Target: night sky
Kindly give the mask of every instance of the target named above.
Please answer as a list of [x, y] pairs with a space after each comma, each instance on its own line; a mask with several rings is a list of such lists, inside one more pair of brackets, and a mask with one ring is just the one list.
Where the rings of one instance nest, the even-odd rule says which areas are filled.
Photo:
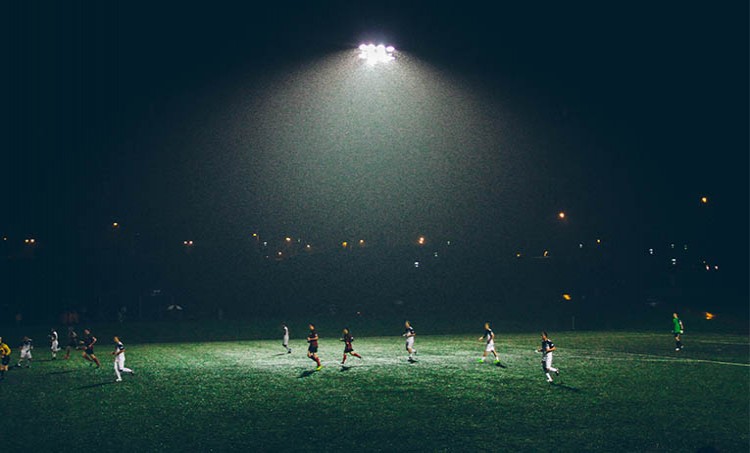
[[[2, 150], [0, 233], [16, 238], [31, 235], [48, 242], [97, 231], [116, 221], [152, 236], [230, 241], [252, 232], [309, 237], [320, 242], [357, 237], [407, 241], [419, 234], [468, 241], [475, 237], [513, 247], [542, 241], [565, 230], [574, 242], [601, 237], [638, 246], [702, 240], [740, 276], [747, 276], [748, 230], [748, 9], [746, 2], [707, 3], [679, 2], [522, 2], [405, 2], [362, 4], [356, 2], [176, 3], [98, 2], [18, 2], [5, 6], [2, 21]], [[361, 42], [394, 44], [398, 51], [392, 67], [362, 68], [355, 49]], [[555, 217], [561, 209], [569, 215], [564, 226]]]

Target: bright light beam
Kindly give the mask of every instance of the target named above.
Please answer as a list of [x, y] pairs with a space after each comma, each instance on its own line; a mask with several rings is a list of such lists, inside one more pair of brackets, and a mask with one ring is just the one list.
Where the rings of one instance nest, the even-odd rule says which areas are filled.
[[359, 58], [364, 59], [368, 65], [375, 65], [379, 63], [386, 63], [395, 59], [394, 55], [395, 49], [393, 46], [386, 46], [382, 44], [377, 45], [371, 44], [362, 44], [358, 47], [360, 51]]

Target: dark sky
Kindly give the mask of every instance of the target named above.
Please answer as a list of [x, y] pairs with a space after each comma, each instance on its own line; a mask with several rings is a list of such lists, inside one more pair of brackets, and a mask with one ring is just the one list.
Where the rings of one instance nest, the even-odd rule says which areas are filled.
[[[569, 213], [569, 226], [582, 240], [599, 235], [627, 238], [635, 244], [712, 236], [715, 245], [747, 266], [748, 216], [748, 10], [747, 2], [580, 2], [401, 2], [362, 5], [358, 2], [178, 3], [155, 5], [150, 2], [18, 2], [5, 8], [2, 21], [2, 150], [0, 229], [8, 234], [55, 238], [117, 221], [159, 234], [183, 236], [239, 235], [251, 227], [276, 234], [307, 234], [326, 240], [352, 234], [412, 235], [419, 231], [458, 236], [479, 233], [514, 242], [546, 237], [558, 228], [554, 216], [561, 208]], [[226, 145], [237, 137], [236, 124], [222, 124], [235, 93], [269, 94], [287, 74], [369, 39], [388, 42], [480, 99], [489, 127], [503, 127], [502, 144], [477, 151], [474, 164], [461, 167], [453, 193], [450, 183], [418, 174], [422, 199], [433, 192], [450, 200], [451, 208], [412, 206], [407, 194], [357, 211], [358, 192], [352, 190], [351, 216], [309, 215], [337, 197], [312, 199], [313, 208], [299, 209], [302, 198], [276, 196], [284, 181], [269, 182], [268, 151], [238, 142], [235, 147]], [[261, 165], [260, 174], [235, 171], [241, 165]], [[705, 194], [711, 202], [701, 210], [699, 198]], [[291, 206], [274, 211], [274, 200]]]

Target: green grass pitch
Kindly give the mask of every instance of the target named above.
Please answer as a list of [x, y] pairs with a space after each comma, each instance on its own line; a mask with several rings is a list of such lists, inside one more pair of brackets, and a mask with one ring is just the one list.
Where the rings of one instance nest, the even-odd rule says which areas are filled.
[[[108, 339], [101, 338], [97, 353], [104, 365], [98, 371], [82, 360], [79, 350], [71, 360], [48, 361], [49, 352], [38, 342], [32, 369], [12, 369], [0, 385], [0, 405], [4, 428], [0, 451], [396, 451], [694, 451], [707, 446], [722, 451], [748, 451], [750, 362], [747, 336], [723, 334], [687, 334], [683, 351], [675, 353], [669, 333], [601, 332], [562, 332], [551, 337], [558, 347], [554, 363], [562, 372], [550, 386], [541, 372], [537, 333], [498, 335], [497, 347], [506, 369], [475, 362], [483, 350], [477, 335], [417, 336], [418, 363], [408, 364], [401, 337], [360, 337], [354, 344], [365, 360], [350, 358], [348, 370], [339, 366], [344, 345], [335, 338], [321, 337], [320, 355], [326, 367], [313, 373], [314, 363], [305, 356], [305, 340], [292, 340], [293, 354], [286, 354], [278, 340], [197, 343], [127, 344], [127, 365], [137, 372], [115, 384]], [[12, 366], [19, 353], [14, 349]]]

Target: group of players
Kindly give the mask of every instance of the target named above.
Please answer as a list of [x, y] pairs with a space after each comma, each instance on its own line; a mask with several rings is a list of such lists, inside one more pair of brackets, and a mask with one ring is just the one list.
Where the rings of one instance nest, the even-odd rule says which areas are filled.
[[[94, 349], [97, 339], [88, 328], [83, 330], [84, 335], [81, 340], [73, 327], [68, 327], [68, 342], [66, 347], [64, 359], [68, 360], [72, 350], [82, 350], [82, 357], [98, 369], [102, 364], [95, 354]], [[115, 347], [112, 353], [114, 360], [114, 369], [117, 383], [122, 381], [122, 373], [134, 375], [134, 370], [125, 367], [125, 346], [116, 335], [113, 339]], [[25, 368], [30, 368], [32, 361], [33, 340], [25, 335], [20, 346], [20, 357], [16, 367], [21, 368], [25, 360]], [[12, 350], [0, 336], [0, 382], [4, 379], [9, 367]], [[49, 333], [51, 360], [57, 360], [57, 353], [61, 351], [57, 331], [53, 328]]]
[[[541, 332], [541, 347], [536, 351], [542, 353], [542, 368], [549, 383], [554, 382], [550, 374], [552, 372], [559, 376], [559, 369], [552, 367], [552, 359], [556, 346], [549, 338], [547, 332]], [[494, 364], [505, 369], [495, 348], [495, 335], [491, 328], [489, 323], [484, 323], [484, 333], [478, 340], [484, 342], [484, 351], [482, 356], [476, 361], [483, 364], [490, 353], [494, 356]], [[319, 337], [314, 324], [308, 324], [309, 332], [306, 340], [308, 344], [307, 357], [316, 363], [316, 371], [320, 371], [323, 367], [318, 353]], [[417, 352], [414, 346], [416, 333], [409, 320], [404, 325], [405, 329], [402, 335], [405, 339], [405, 348], [408, 354], [408, 360], [411, 364], [417, 361], [415, 357]], [[344, 328], [340, 340], [345, 344], [341, 365], [343, 368], [349, 355], [362, 359], [361, 355], [354, 351], [353, 346], [354, 337], [348, 328]], [[283, 338], [282, 345], [289, 353], [293, 352], [289, 346], [289, 330], [287, 325], [282, 322]]]
[[[94, 351], [94, 346], [98, 341], [89, 329], [85, 329], [83, 339], [79, 340], [78, 335], [73, 328], [69, 327], [67, 344], [64, 359], [68, 360], [72, 349], [83, 349], [82, 357], [98, 368], [102, 366]], [[557, 349], [546, 331], [541, 333], [541, 347], [535, 351], [542, 353], [542, 369], [548, 382], [554, 382], [551, 373], [559, 376], [560, 371], [552, 366], [553, 351]], [[115, 336], [113, 340], [115, 348], [111, 353], [114, 357], [114, 369], [117, 383], [122, 381], [122, 373], [134, 375], [133, 369], [125, 367], [125, 348], [119, 337]], [[504, 368], [495, 347], [495, 335], [487, 321], [484, 325], [484, 333], [478, 340], [484, 342], [484, 352], [477, 362], [484, 363], [489, 353], [493, 355], [495, 365]], [[306, 340], [308, 344], [307, 357], [316, 363], [316, 372], [324, 368], [318, 355], [319, 337], [313, 323], [308, 325], [309, 331]], [[405, 348], [408, 354], [408, 362], [415, 363], [417, 351], [414, 346], [416, 333], [408, 319], [404, 325]], [[354, 337], [348, 328], [343, 328], [341, 340], [344, 344], [344, 351], [341, 363], [344, 367], [348, 356], [352, 356], [363, 359], [353, 348]], [[30, 368], [32, 360], [33, 341], [25, 335], [20, 346], [20, 357], [16, 367], [21, 367], [24, 360], [26, 368]], [[11, 349], [0, 336], [0, 381], [4, 379], [10, 363]], [[677, 313], [673, 313], [673, 333], [675, 340], [675, 352], [683, 349], [681, 336], [684, 332], [684, 326]], [[51, 357], [55, 361], [60, 350], [58, 335], [54, 327], [49, 334]], [[288, 354], [292, 353], [289, 343], [290, 336], [288, 326], [282, 322], [283, 338], [282, 344]]]

